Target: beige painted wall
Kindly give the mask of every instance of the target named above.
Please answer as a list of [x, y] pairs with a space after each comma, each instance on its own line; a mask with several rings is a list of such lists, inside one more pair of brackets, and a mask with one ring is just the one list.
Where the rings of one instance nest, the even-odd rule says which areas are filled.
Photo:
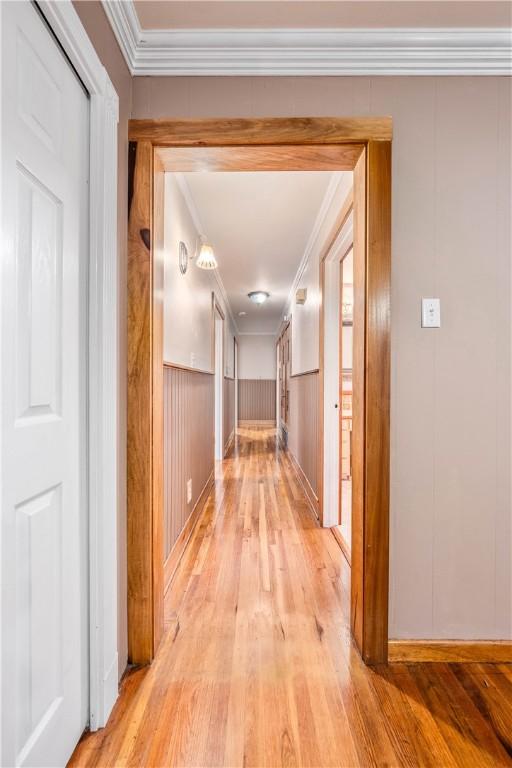
[[[133, 115], [138, 118], [159, 117], [358, 115], [392, 115], [394, 122], [393, 171], [391, 552], [391, 637], [510, 638], [511, 632], [510, 363], [510, 80], [492, 77], [342, 78], [158, 78], [134, 78]], [[441, 296], [443, 327], [439, 330], [421, 330], [419, 320], [421, 296]]]
[[238, 375], [240, 379], [276, 379], [276, 340], [273, 335], [263, 334], [241, 334], [238, 340]]
[[127, 241], [127, 194], [128, 172], [128, 123], [132, 107], [132, 79], [100, 2], [75, 1], [74, 6], [101, 60], [107, 71], [119, 98], [118, 159], [118, 216], [117, 225], [118, 247], [118, 278], [119, 364], [118, 375], [119, 403], [118, 422], [119, 426], [118, 509], [118, 574], [119, 582], [118, 629], [119, 675], [124, 672], [127, 659], [127, 578], [126, 555], [126, 345]]
[[178, 263], [178, 248], [180, 239], [187, 246], [189, 257], [194, 257], [200, 234], [196, 229], [184, 197], [174, 174], [165, 173], [165, 222], [164, 233], [165, 255], [164, 278], [164, 361], [207, 371], [212, 371], [213, 352], [212, 347], [212, 291], [225, 316], [224, 329], [224, 375], [234, 377], [234, 346], [235, 330], [217, 283], [215, 272], [197, 268], [193, 259], [189, 259], [189, 266], [184, 276], [180, 273]]

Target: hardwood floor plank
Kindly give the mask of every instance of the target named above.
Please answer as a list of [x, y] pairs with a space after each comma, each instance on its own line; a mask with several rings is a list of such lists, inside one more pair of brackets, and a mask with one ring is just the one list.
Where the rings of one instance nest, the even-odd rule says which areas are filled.
[[512, 766], [509, 736], [512, 732], [512, 676], [509, 665], [469, 664], [397, 664], [370, 669], [363, 664], [350, 634], [350, 569], [329, 530], [318, 527], [286, 453], [276, 448], [275, 430], [253, 426], [240, 429], [224, 461], [217, 463], [215, 484], [164, 599], [166, 634], [152, 666], [130, 672], [124, 679], [119, 699], [106, 729], [83, 736], [69, 764], [73, 766], [158, 768], [165, 766], [276, 768], [283, 766], [366, 768], [372, 766], [434, 768]]

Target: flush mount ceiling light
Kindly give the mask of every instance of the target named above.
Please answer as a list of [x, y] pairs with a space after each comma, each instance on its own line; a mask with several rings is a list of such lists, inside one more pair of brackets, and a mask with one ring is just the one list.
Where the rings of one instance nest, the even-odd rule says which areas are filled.
[[253, 291], [249, 293], [248, 292], [248, 296], [252, 302], [258, 305], [264, 303], [268, 299], [270, 294], [265, 291]]
[[241, 316], [245, 316], [247, 313], [245, 311], [241, 311], [237, 313], [239, 314], [237, 315]]
[[196, 260], [196, 267], [207, 270], [213, 270], [217, 268], [217, 263], [212, 246], [206, 242], [202, 242], [200, 250], [199, 255]]

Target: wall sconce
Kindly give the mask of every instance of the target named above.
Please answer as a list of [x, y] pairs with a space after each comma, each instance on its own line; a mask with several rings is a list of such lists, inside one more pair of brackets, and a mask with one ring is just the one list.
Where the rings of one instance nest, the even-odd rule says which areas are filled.
[[[196, 245], [196, 266], [201, 269], [208, 270], [215, 270], [218, 266], [212, 246], [206, 242], [201, 237], [200, 241], [200, 245]], [[186, 274], [188, 267], [188, 260], [195, 257], [190, 257], [186, 245], [183, 241], [179, 241], [178, 248], [178, 261], [181, 274]]]
[[212, 270], [216, 269], [218, 265], [215, 257], [213, 249], [211, 245], [203, 241], [201, 245], [199, 254], [196, 260], [196, 266], [201, 269], [208, 270]]

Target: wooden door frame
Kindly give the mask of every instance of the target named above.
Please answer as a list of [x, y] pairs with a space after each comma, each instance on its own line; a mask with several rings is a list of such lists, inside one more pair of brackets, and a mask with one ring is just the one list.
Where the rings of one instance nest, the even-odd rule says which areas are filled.
[[216, 315], [218, 314], [222, 322], [222, 353], [220, 377], [220, 399], [221, 403], [220, 426], [220, 430], [221, 456], [224, 456], [225, 443], [224, 442], [224, 386], [225, 364], [225, 315], [220, 304], [217, 299], [215, 292], [212, 292], [212, 369], [214, 376], [214, 460], [217, 461], [216, 449], [217, 437], [217, 399], [216, 378], [217, 350]]
[[387, 118], [270, 118], [266, 119], [132, 120], [129, 124], [128, 361], [128, 620], [129, 658], [132, 663], [149, 663], [154, 657], [163, 633], [163, 562], [162, 545], [163, 489], [162, 380], [163, 362], [161, 345], [163, 273], [157, 231], [153, 220], [154, 206], [160, 206], [163, 192], [160, 175], [166, 170], [352, 170], [354, 174], [354, 230], [364, 250], [364, 295], [359, 303], [364, 331], [364, 380], [361, 388], [364, 438], [361, 472], [362, 503], [352, 544], [351, 626], [355, 641], [366, 663], [386, 663], [388, 650], [389, 468], [390, 287], [391, 219], [391, 156], [392, 120]]

